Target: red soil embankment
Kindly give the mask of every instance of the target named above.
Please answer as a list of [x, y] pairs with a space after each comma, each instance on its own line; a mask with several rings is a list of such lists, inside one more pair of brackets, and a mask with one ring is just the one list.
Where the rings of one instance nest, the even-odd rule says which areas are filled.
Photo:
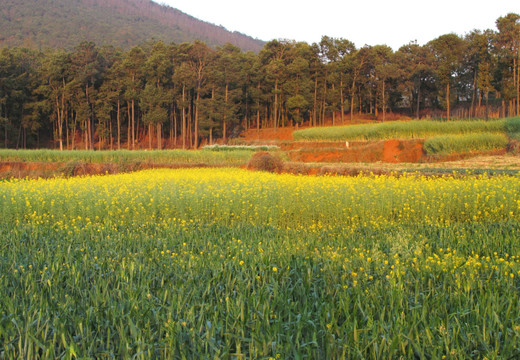
[[[337, 147], [338, 143], [328, 143], [325, 145], [317, 143], [295, 143], [291, 145], [283, 145], [287, 150], [288, 157], [291, 161], [308, 162], [327, 162], [331, 163], [338, 162], [350, 163], [357, 162], [387, 162], [391, 163], [406, 162], [419, 162], [424, 158], [423, 141], [414, 139], [412, 140], [389, 140], [373, 142], [353, 142], [348, 144], [342, 143], [342, 147]], [[299, 148], [299, 145], [305, 145]]]

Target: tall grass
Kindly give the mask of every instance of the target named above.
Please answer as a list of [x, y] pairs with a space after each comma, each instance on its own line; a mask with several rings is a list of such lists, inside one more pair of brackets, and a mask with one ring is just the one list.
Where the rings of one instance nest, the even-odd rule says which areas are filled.
[[481, 134], [457, 135], [451, 135], [431, 137], [426, 140], [423, 147], [427, 154], [444, 154], [461, 153], [475, 151], [481, 151], [498, 149], [502, 149], [506, 147], [509, 141], [506, 135], [498, 134], [479, 133]]
[[23, 161], [46, 162], [69, 162], [74, 161], [92, 163], [111, 163], [146, 162], [189, 164], [228, 165], [241, 165], [246, 163], [252, 155], [251, 151], [243, 149], [231, 151], [191, 150], [157, 150], [149, 151], [141, 150], [131, 151], [127, 150], [107, 151], [76, 150], [72, 151], [42, 150], [10, 150], [2, 149], [0, 152], [0, 161]]
[[501, 133], [518, 132], [520, 128], [520, 118], [511, 118], [488, 121], [479, 120], [467, 121], [468, 120], [446, 122], [426, 120], [388, 122], [372, 124], [365, 124], [345, 126], [327, 127], [318, 127], [295, 131], [292, 137], [297, 140], [325, 140], [334, 141], [357, 140], [376, 140], [402, 138], [421, 138], [442, 135], [456, 135], [482, 133]]

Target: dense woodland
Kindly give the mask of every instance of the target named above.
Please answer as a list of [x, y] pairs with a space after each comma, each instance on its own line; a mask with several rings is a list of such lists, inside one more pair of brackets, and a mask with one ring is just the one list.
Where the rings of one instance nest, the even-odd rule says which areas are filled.
[[511, 13], [496, 20], [497, 30], [474, 30], [461, 37], [455, 34], [442, 35], [422, 46], [415, 43], [405, 45], [395, 52], [386, 45], [356, 47], [349, 40], [326, 37], [314, 44], [281, 40], [268, 41], [259, 53], [245, 52], [229, 44], [214, 49], [202, 42], [167, 44], [161, 41], [147, 42], [124, 51], [114, 47], [99, 47], [91, 42], [82, 42], [72, 50], [37, 51], [18, 47], [2, 49], [0, 53], [0, 143], [2, 147], [19, 148], [51, 146], [62, 149], [163, 148], [167, 147], [192, 148], [237, 136], [242, 129], [277, 127], [304, 123], [313, 126], [326, 124], [347, 124], [359, 116], [385, 121], [394, 113], [420, 118], [438, 116], [447, 120], [453, 117], [482, 118], [519, 115], [520, 106], [520, 15]]

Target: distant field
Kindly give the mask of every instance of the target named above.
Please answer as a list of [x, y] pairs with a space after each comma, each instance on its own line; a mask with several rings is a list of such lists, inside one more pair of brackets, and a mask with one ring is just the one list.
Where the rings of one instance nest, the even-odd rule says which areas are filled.
[[46, 150], [0, 150], [0, 161], [43, 162], [75, 162], [98, 163], [118, 163], [141, 162], [169, 163], [184, 164], [199, 164], [229, 166], [245, 164], [252, 155], [252, 150], [241, 148], [238, 149], [228, 148], [224, 150], [217, 148], [216, 151], [209, 149], [196, 151], [188, 150], [160, 150], [146, 151], [142, 150], [92, 151], [80, 150], [68, 151]]
[[510, 118], [506, 119], [487, 121], [480, 120], [476, 121], [465, 120], [448, 122], [424, 120], [388, 122], [372, 124], [364, 124], [347, 126], [325, 127], [310, 128], [293, 132], [293, 139], [298, 140], [321, 141], [375, 140], [396, 139], [419, 138], [426, 138], [443, 135], [462, 135], [486, 133], [497, 134], [511, 134], [520, 132], [520, 118]]
[[448, 135], [431, 137], [426, 140], [424, 144], [424, 149], [428, 155], [439, 154], [443, 155], [447, 154], [460, 153], [471, 151], [482, 151], [498, 149], [502, 149], [506, 147], [509, 142], [508, 137], [504, 134], [480, 133], [474, 133], [476, 134], [460, 135]]

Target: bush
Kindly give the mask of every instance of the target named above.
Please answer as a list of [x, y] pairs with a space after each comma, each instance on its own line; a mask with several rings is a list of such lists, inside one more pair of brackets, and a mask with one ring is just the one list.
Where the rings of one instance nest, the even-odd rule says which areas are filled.
[[514, 155], [520, 155], [520, 141], [516, 139], [511, 139], [506, 149], [508, 153], [510, 153]]
[[261, 151], [263, 152], [258, 152], [253, 155], [247, 164], [247, 168], [251, 170], [255, 170], [273, 172], [280, 172], [283, 170], [284, 164], [283, 160], [276, 156], [268, 152]]

